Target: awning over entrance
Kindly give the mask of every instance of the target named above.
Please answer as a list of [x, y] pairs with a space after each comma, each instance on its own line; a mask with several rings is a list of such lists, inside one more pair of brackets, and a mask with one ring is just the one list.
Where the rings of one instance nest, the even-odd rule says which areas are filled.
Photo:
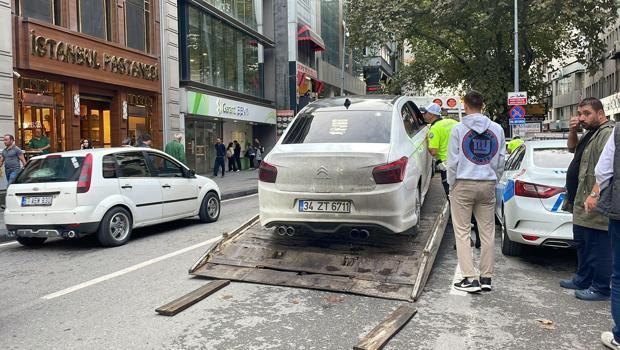
[[299, 42], [306, 42], [310, 43], [313, 47], [313, 51], [325, 51], [325, 44], [320, 35], [315, 32], [307, 25], [303, 25], [298, 29], [297, 37]]

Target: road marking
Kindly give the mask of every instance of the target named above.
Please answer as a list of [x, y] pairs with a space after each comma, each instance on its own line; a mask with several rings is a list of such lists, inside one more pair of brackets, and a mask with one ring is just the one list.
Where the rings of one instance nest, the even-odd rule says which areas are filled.
[[50, 300], [79, 290], [126, 274], [140, 269], [156, 263], [190, 251], [213, 243], [221, 239], [221, 235], [213, 238], [164, 255], [154, 258], [132, 266], [123, 269], [82, 283], [41, 297], [43, 299]]
[[13, 242], [4, 243], [0, 244], [0, 247], [13, 245], [20, 244], [16, 241], [11, 241]]
[[251, 197], [258, 196], [258, 193], [254, 193], [256, 194], [253, 194], [245, 196], [234, 198], [232, 198], [220, 201], [223, 203], [227, 202], [232, 201], [243, 199], [249, 198]]

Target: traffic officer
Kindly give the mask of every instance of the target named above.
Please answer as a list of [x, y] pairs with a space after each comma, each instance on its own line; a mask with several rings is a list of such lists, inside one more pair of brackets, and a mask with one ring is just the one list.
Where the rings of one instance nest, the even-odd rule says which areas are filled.
[[520, 146], [525, 142], [520, 138], [520, 136], [519, 135], [515, 135], [510, 142], [507, 143], [507, 145], [508, 153], [511, 154]]
[[429, 152], [436, 160], [436, 168], [440, 171], [442, 182], [446, 195], [449, 193], [449, 187], [447, 181], [447, 175], [445, 163], [447, 161], [448, 145], [450, 137], [450, 133], [455, 124], [459, 124], [456, 120], [449, 118], [443, 119], [441, 116], [441, 107], [435, 103], [431, 103], [424, 109], [426, 110], [424, 117], [425, 122], [431, 125], [428, 134], [428, 148]]

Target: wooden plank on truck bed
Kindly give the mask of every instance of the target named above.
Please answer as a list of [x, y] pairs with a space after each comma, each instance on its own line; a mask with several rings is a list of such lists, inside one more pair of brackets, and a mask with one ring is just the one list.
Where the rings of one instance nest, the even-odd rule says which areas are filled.
[[403, 305], [398, 308], [365, 336], [352, 348], [355, 350], [377, 350], [382, 349], [389, 340], [404, 327], [411, 318], [417, 313], [417, 309], [408, 305]]
[[216, 280], [205, 285], [175, 300], [156, 309], [155, 311], [160, 314], [166, 316], [173, 316], [188, 308], [193, 305], [226, 286], [230, 284], [230, 280]]

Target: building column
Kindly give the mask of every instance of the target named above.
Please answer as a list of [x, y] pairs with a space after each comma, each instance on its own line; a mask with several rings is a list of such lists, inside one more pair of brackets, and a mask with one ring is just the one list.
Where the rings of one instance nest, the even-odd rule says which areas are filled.
[[180, 113], [180, 91], [179, 84], [180, 76], [179, 72], [178, 21], [177, 1], [169, 0], [164, 0], [162, 8], [161, 34], [162, 40], [161, 54], [162, 74], [160, 78], [162, 82], [162, 107], [161, 116], [165, 118], [163, 136], [164, 145], [174, 137], [174, 134], [179, 132], [184, 134], [185, 130], [184, 121]]
[[14, 123], [15, 123], [14, 112], [14, 102], [13, 95], [14, 91], [13, 70], [13, 30], [12, 26], [13, 22], [11, 16], [11, 1], [4, 0], [0, 0], [0, 23], [2, 23], [0, 33], [0, 124], [0, 130], [5, 133], [15, 134]]

